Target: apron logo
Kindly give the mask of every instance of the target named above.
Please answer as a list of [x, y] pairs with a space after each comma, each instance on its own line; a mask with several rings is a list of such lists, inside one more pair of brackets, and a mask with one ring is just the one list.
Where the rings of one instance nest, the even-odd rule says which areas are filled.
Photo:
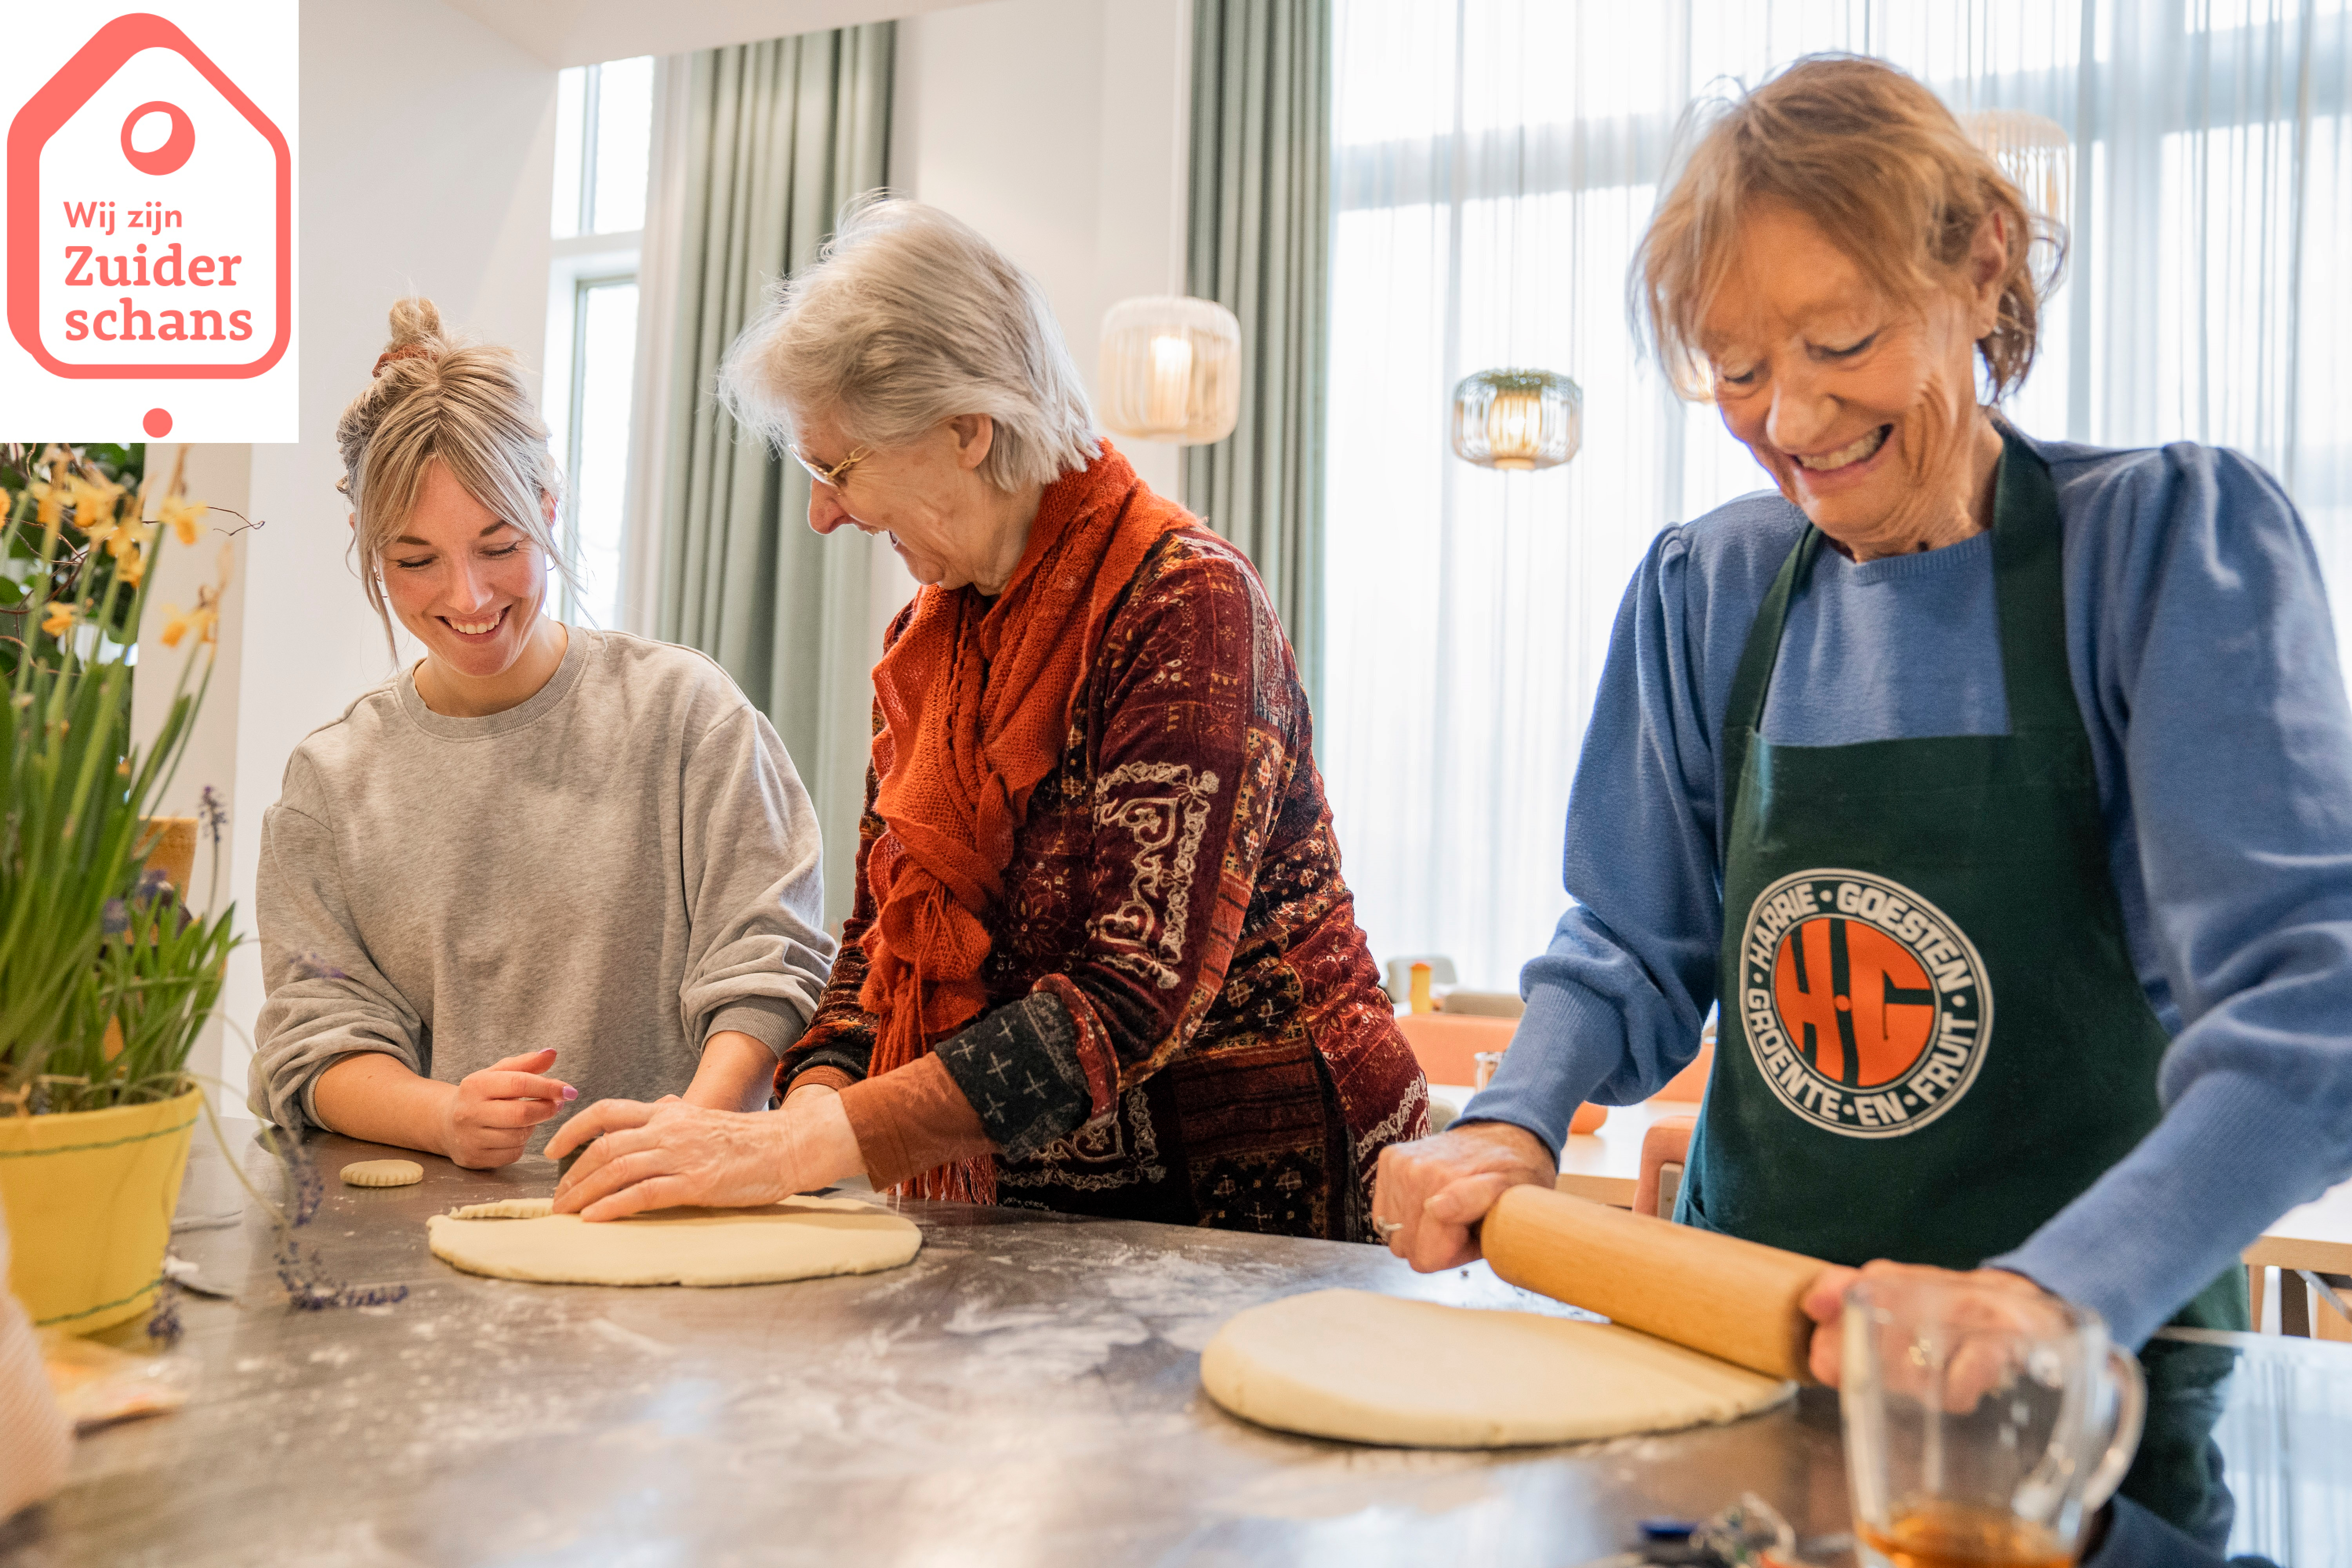
[[1927, 1125], [1966, 1094], [1982, 1064], [1990, 1033], [1992, 1002], [1983, 962], [1965, 932], [1929, 902], [1898, 883], [1865, 872], [1830, 868], [1799, 872], [1768, 886], [1752, 905], [1740, 943], [1739, 1004], [1746, 1039], [1765, 1080], [1787, 1107], [1818, 1127], [1860, 1138], [1895, 1138]]

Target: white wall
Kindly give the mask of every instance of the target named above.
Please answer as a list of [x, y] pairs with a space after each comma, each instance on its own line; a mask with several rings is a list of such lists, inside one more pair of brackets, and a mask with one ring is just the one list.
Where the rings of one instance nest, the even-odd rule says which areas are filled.
[[560, 67], [587, 64], [648, 54], [662, 55], [749, 42], [887, 19], [961, 4], [966, 0], [669, 0], [656, 5], [645, 0], [449, 0], [457, 9], [493, 27], [547, 63]]
[[[998, 0], [903, 19], [898, 27], [890, 164], [892, 184], [900, 194], [945, 208], [970, 223], [1041, 281], [1091, 392], [1096, 390], [1102, 313], [1129, 296], [1182, 292], [1183, 159], [1188, 125], [1190, 0]], [[1179, 447], [1121, 440], [1145, 481], [1171, 498], [1176, 494]]]

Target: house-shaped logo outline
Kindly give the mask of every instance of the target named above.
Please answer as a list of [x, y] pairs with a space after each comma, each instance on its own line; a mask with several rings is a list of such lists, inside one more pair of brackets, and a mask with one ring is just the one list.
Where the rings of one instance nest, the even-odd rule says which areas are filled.
[[[6, 151], [8, 236], [6, 263], [7, 315], [12, 334], [34, 359], [53, 374], [76, 379], [247, 379], [264, 374], [282, 358], [291, 332], [292, 174], [290, 152], [279, 129], [177, 26], [160, 16], [140, 13], [121, 16], [106, 24], [28, 100], [9, 126]], [[275, 163], [276, 332], [269, 346], [257, 359], [236, 364], [144, 363], [71, 363], [54, 357], [41, 342], [39, 331], [39, 158], [47, 142], [136, 54], [152, 47], [181, 54], [260, 133], [272, 149]]]

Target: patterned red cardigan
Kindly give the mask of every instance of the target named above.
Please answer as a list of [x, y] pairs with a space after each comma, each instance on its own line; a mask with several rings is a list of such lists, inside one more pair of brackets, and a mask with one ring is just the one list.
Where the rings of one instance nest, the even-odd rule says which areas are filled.
[[[1379, 1150], [1425, 1131], [1427, 1091], [1357, 926], [1311, 746], [1311, 722], [1291, 651], [1254, 570], [1230, 543], [1190, 531], [1165, 538], [1142, 563], [1082, 686], [1061, 760], [1034, 793], [1005, 876], [1006, 900], [984, 917], [994, 948], [983, 971], [991, 1011], [935, 1047], [995, 1144], [999, 1202], [1075, 1213], [1341, 1239], [1371, 1240], [1369, 1191]], [[821, 1066], [864, 1077], [876, 1022], [857, 1004], [866, 967], [859, 939], [876, 913], [866, 864], [883, 826], [869, 767], [853, 908], [839, 960], [812, 1024], [781, 1063], [779, 1085]]]

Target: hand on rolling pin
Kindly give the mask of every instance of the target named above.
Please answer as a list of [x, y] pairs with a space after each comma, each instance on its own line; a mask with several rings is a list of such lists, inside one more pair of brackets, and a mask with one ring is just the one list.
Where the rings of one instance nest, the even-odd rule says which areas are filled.
[[1528, 1183], [1551, 1186], [1557, 1174], [1554, 1158], [1541, 1140], [1518, 1126], [1499, 1122], [1476, 1122], [1382, 1150], [1379, 1159], [1372, 1211], [1374, 1224], [1391, 1249], [1419, 1271], [1431, 1272], [1472, 1262], [1481, 1256], [1471, 1228], [1509, 1187]]
[[576, 1148], [584, 1150], [556, 1189], [554, 1213], [579, 1213], [589, 1222], [620, 1218], [645, 1210], [682, 1205], [740, 1207], [769, 1204], [864, 1173], [863, 1160], [836, 1094], [794, 1094], [791, 1107], [771, 1112], [746, 1113], [714, 1110], [675, 1099], [649, 1104], [624, 1100], [603, 1100], [574, 1116], [548, 1144], [547, 1155], [559, 1160]]
[[[1826, 1268], [1802, 1300], [1803, 1311], [1815, 1322], [1810, 1351], [1811, 1370], [1815, 1377], [1831, 1387], [1839, 1386], [1843, 1359], [1843, 1320], [1845, 1293], [1858, 1280], [1895, 1279], [1940, 1284], [1956, 1293], [1948, 1321], [1955, 1326], [2027, 1331], [2045, 1330], [2051, 1323], [2045, 1307], [2059, 1300], [2027, 1277], [1994, 1268], [1958, 1271], [1877, 1259], [1858, 1269], [1838, 1267]], [[1983, 1394], [2003, 1384], [2014, 1370], [2000, 1341], [1966, 1342], [1944, 1374], [1944, 1405], [1954, 1415], [1971, 1411]], [[1910, 1367], [1914, 1362], [1903, 1357], [1889, 1364]]]
[[441, 1146], [452, 1163], [465, 1168], [486, 1169], [508, 1165], [521, 1155], [535, 1126], [557, 1115], [566, 1103], [577, 1098], [577, 1089], [562, 1080], [542, 1076], [558, 1056], [552, 1047], [508, 1058], [462, 1079], [444, 1102]]

